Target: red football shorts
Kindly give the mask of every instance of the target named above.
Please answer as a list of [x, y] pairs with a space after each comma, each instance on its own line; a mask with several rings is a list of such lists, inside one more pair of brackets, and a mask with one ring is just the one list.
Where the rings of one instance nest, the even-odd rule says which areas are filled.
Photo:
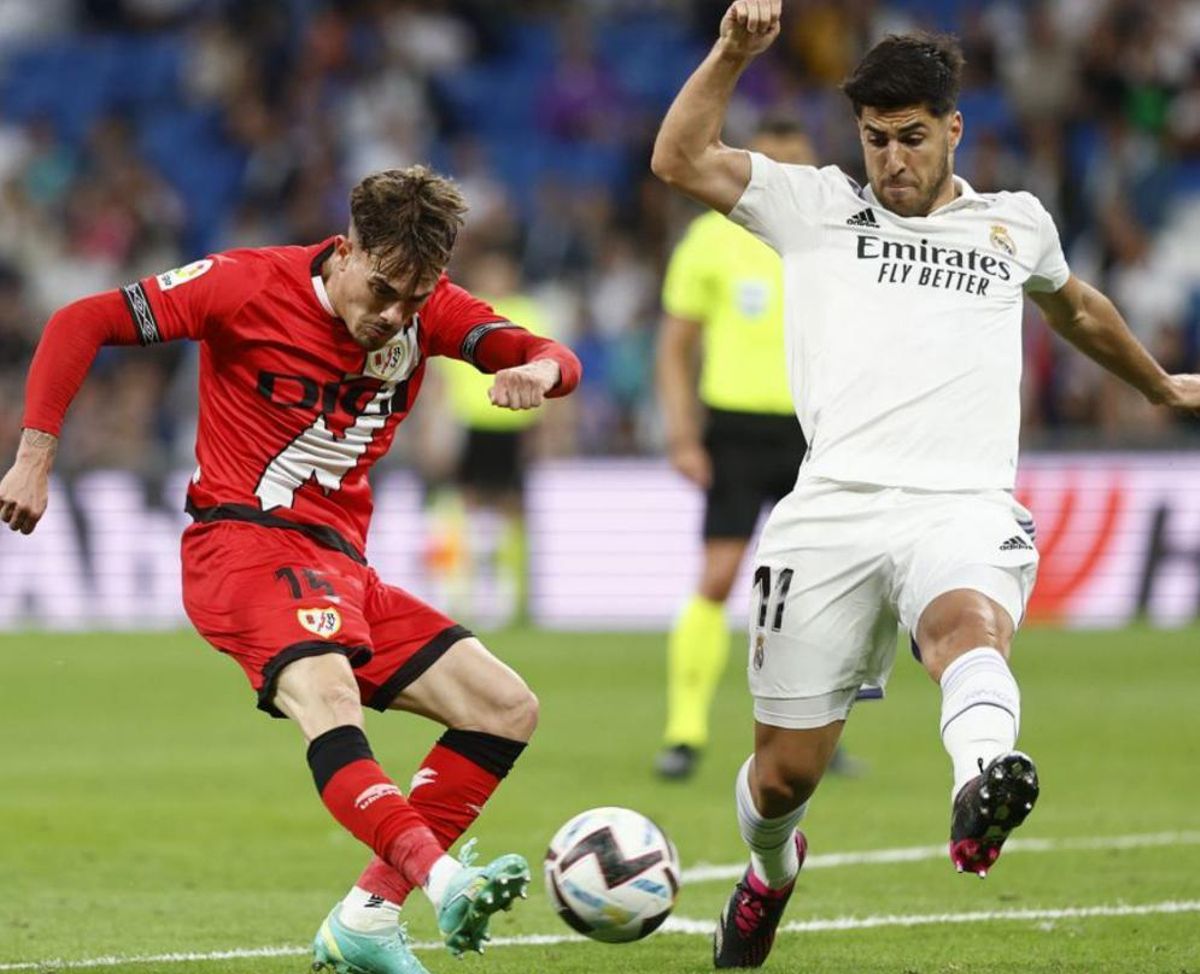
[[258, 695], [259, 708], [274, 716], [284, 716], [272, 703], [279, 671], [297, 659], [333, 652], [345, 654], [354, 670], [363, 704], [382, 711], [457, 641], [470, 636], [471, 632], [403, 590], [383, 583], [373, 569], [337, 551], [322, 547], [299, 532], [232, 521], [189, 525], [182, 540], [183, 598], [186, 611], [199, 633], [218, 650], [234, 658], [244, 669]]

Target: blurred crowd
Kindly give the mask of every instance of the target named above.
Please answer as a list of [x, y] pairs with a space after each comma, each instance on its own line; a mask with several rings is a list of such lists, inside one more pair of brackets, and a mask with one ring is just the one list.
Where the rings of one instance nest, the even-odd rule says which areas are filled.
[[[345, 227], [347, 190], [368, 171], [426, 160], [460, 180], [472, 209], [451, 273], [468, 285], [483, 258], [505, 254], [553, 334], [574, 346], [586, 366], [584, 388], [541, 448], [554, 453], [653, 453], [662, 445], [651, 380], [661, 269], [693, 209], [655, 183], [646, 166], [655, 128], [674, 92], [713, 39], [725, 2], [422, 0], [13, 0], [0, 6], [0, 452], [11, 456], [18, 430], [24, 371], [48, 313], [74, 298], [235, 246], [317, 241]], [[966, 46], [965, 132], [957, 169], [978, 191], [1029, 188], [1056, 216], [1074, 272], [1110, 293], [1141, 338], [1171, 370], [1200, 370], [1200, 196], [1200, 2], [1196, 0], [785, 0], [785, 35], [740, 85], [726, 138], [738, 144], [764, 111], [792, 110], [805, 122], [824, 160], [861, 175], [860, 153], [849, 107], [836, 87], [866, 48], [885, 33], [920, 26], [956, 30]], [[59, 462], [66, 470], [113, 464], [152, 471], [189, 465], [195, 406], [194, 349], [171, 346], [147, 350], [105, 350], [72, 413]], [[1151, 410], [1053, 337], [1031, 311], [1026, 324], [1025, 420], [1027, 445], [1167, 445], [1198, 435], [1194, 422]], [[423, 437], [401, 435], [401, 460], [412, 460]]]

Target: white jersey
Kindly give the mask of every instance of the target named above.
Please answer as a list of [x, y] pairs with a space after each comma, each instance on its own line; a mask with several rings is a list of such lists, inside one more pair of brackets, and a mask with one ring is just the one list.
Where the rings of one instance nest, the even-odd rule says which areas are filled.
[[980, 194], [955, 176], [960, 195], [925, 218], [894, 215], [836, 167], [782, 165], [753, 152], [750, 184], [729, 215], [781, 254], [784, 268], [785, 341], [793, 401], [809, 445], [805, 475], [840, 481], [931, 490], [1013, 489], [1020, 419], [1021, 334], [1024, 291], [1056, 291], [1067, 283], [1069, 272], [1052, 219], [1036, 198], [1025, 192]]

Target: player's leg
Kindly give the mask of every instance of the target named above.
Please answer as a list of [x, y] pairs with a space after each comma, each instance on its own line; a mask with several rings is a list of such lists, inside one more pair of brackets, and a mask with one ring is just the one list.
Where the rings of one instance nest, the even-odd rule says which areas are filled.
[[[367, 604], [377, 651], [371, 662], [356, 672], [360, 692], [373, 709], [404, 709], [439, 722], [447, 728], [414, 775], [408, 799], [422, 815], [443, 848], [448, 849], [472, 823], [521, 754], [536, 725], [538, 700], [514, 671], [491, 654], [467, 630], [404, 591], [375, 582]], [[373, 911], [398, 912], [413, 887], [412, 880], [378, 856], [364, 870], [346, 900], [347, 908], [366, 922]], [[519, 881], [505, 873], [496, 904], [497, 910], [522, 891], [529, 874], [522, 860]], [[503, 857], [491, 865], [507, 869], [514, 863]]]
[[728, 660], [731, 637], [724, 608], [746, 548], [765, 503], [760, 480], [763, 460], [747, 437], [744, 415], [711, 411], [703, 443], [711, 458], [712, 481], [706, 493], [702, 532], [704, 545], [703, 563], [699, 585], [679, 612], [667, 642], [667, 718], [662, 745], [655, 765], [658, 775], [672, 780], [690, 777], [709, 734], [709, 717], [713, 698]]
[[725, 610], [725, 605], [747, 546], [749, 537], [705, 538], [702, 572], [698, 588], [681, 610], [668, 637], [667, 668], [667, 719], [664, 735], [664, 747], [656, 761], [656, 771], [665, 779], [682, 779], [691, 775], [700, 752], [708, 741], [711, 704], [728, 659], [731, 638]]
[[[425, 888], [434, 904], [439, 905], [462, 868], [446, 854], [426, 822], [375, 760], [363, 731], [363, 718], [358, 686], [346, 657], [328, 654], [296, 660], [279, 672], [272, 704], [297, 723], [309, 744], [308, 759], [319, 794], [334, 818], [410, 884]], [[421, 974], [425, 971], [410, 951], [397, 920], [397, 912], [381, 907], [363, 917], [346, 902], [337, 903], [323, 922], [313, 943], [316, 966], [327, 965], [342, 974]]]
[[[370, 633], [361, 611], [363, 568], [343, 555], [317, 547], [289, 531], [273, 530], [232, 522], [221, 522], [190, 528], [184, 538], [184, 603], [200, 634], [242, 665], [258, 695], [259, 708], [276, 717], [292, 716], [308, 743], [308, 761], [321, 798], [339, 823], [417, 883], [426, 882], [439, 861], [458, 872], [424, 822], [374, 760], [363, 732], [361, 701], [352, 668], [370, 659]], [[315, 960], [351, 974], [421, 974], [424, 970], [409, 950], [397, 924], [375, 934], [345, 929], [335, 908], [323, 925], [314, 944]]]
[[802, 484], [773, 510], [758, 547], [750, 613], [749, 683], [754, 700], [755, 754], [740, 770], [735, 788], [738, 826], [752, 861], [724, 907], [714, 939], [714, 965], [720, 968], [756, 967], [765, 962], [806, 850], [806, 840], [797, 827], [836, 750], [841, 731], [862, 683], [883, 687], [896, 649], [896, 619], [885, 597], [890, 585], [889, 562], [879, 543], [878, 499], [869, 492], [841, 493], [826, 484]]
[[940, 732], [953, 766], [951, 857], [958, 870], [985, 876], [995, 861], [1008, 834], [1023, 822], [1038, 798], [1038, 778], [1032, 759], [1015, 748], [1020, 725], [1020, 691], [1008, 664], [1014, 632], [1030, 593], [1036, 568], [1036, 554], [1022, 524], [1014, 519], [1012, 503], [962, 498], [950, 502], [962, 509], [919, 543], [906, 579], [902, 613], [912, 628], [920, 661], [942, 692]]
[[[756, 721], [754, 754], [741, 766], [735, 782], [735, 802], [739, 831], [750, 853], [750, 864], [735, 887], [718, 920], [712, 945], [715, 968], [748, 968], [761, 966], [766, 960], [807, 851], [807, 839], [798, 827], [806, 814], [808, 802], [829, 767], [845, 722], [842, 718], [820, 726], [788, 729]], [[853, 688], [836, 696], [847, 713], [854, 700]]]

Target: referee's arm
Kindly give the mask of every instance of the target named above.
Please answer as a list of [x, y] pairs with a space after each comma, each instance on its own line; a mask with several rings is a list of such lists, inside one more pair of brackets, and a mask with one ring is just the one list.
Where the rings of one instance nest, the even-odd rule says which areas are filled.
[[697, 374], [701, 351], [701, 322], [666, 313], [663, 317], [658, 340], [656, 363], [656, 382], [659, 399], [664, 418], [668, 457], [677, 471], [702, 488], [707, 488], [711, 481], [711, 461], [701, 439], [701, 418], [698, 398], [696, 394]]

